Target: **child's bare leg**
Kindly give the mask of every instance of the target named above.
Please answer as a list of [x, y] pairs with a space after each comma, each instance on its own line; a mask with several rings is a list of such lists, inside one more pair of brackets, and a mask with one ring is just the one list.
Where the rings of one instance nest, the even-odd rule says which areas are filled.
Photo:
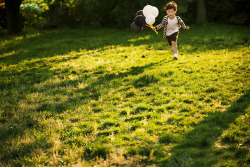
[[171, 47], [174, 54], [174, 59], [177, 60], [178, 58], [178, 52], [177, 43], [173, 41], [170, 43], [172, 44]]
[[173, 53], [176, 54], [178, 53], [178, 49], [177, 44], [175, 41], [171, 41], [172, 45], [171, 46]]

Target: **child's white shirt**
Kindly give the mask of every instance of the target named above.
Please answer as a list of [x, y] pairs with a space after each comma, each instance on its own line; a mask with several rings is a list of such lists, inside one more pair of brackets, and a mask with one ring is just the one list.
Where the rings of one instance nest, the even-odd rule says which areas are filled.
[[175, 18], [172, 20], [168, 18], [168, 21], [166, 35], [168, 36], [173, 35], [171, 34], [175, 33], [179, 31], [179, 26], [178, 21], [175, 15]]

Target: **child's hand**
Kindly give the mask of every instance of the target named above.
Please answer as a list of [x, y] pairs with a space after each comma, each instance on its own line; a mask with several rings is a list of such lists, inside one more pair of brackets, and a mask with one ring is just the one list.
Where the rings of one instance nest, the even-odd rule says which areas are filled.
[[153, 26], [152, 30], [156, 31], [156, 28], [154, 27]]
[[191, 28], [188, 26], [185, 28], [188, 30]]

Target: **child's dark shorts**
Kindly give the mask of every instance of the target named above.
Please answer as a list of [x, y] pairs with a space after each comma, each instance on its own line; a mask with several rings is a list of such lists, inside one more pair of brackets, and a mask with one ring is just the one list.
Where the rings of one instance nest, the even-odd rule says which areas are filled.
[[167, 36], [167, 39], [170, 46], [172, 46], [172, 41], [176, 42], [178, 39], [179, 31], [175, 33], [174, 33], [169, 36]]

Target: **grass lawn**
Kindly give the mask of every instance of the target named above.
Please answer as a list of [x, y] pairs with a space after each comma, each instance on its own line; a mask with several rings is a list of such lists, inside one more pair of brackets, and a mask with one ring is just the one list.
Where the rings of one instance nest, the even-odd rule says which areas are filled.
[[108, 29], [73, 29], [41, 30], [27, 29], [22, 35], [14, 36], [3, 35], [0, 40], [0, 166], [125, 166], [193, 166], [197, 167], [224, 166], [247, 166], [250, 162], [249, 148], [250, 142], [250, 106], [249, 76], [250, 46], [250, 27], [243, 27], [207, 24], [209, 25], [191, 25], [189, 31], [181, 29], [178, 42], [179, 52], [179, 60], [173, 60], [173, 56], [166, 40], [162, 39], [162, 29], [157, 36], [152, 30], [145, 30], [137, 35], [130, 33], [129, 29], [124, 30]]

